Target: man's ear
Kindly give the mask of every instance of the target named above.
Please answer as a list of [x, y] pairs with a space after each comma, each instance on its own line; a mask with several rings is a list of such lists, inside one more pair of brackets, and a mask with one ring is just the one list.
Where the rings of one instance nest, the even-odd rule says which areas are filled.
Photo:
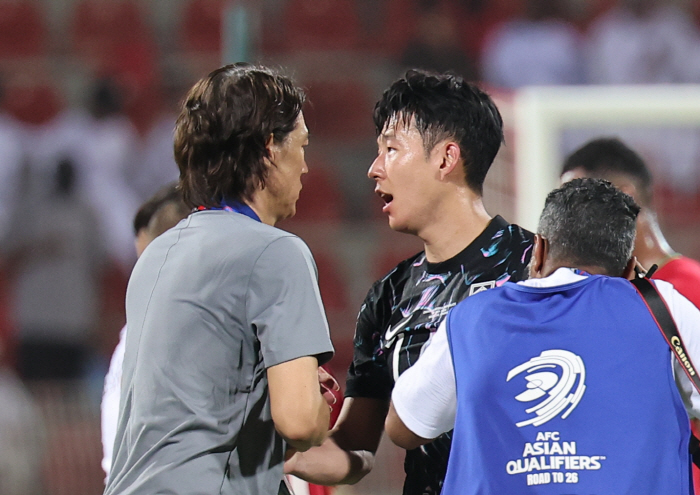
[[279, 147], [274, 143], [274, 138], [272, 134], [271, 134], [268, 139], [265, 146], [267, 150], [270, 161], [274, 163], [276, 161], [275, 158], [275, 154], [279, 151]]
[[544, 277], [544, 265], [548, 255], [548, 240], [539, 234], [536, 234], [533, 243], [533, 251], [529, 268], [529, 278], [540, 278]]
[[462, 160], [460, 147], [455, 141], [448, 141], [441, 144], [439, 149], [442, 155], [442, 159], [439, 171], [440, 179], [444, 179], [455, 170], [456, 167], [460, 166]]
[[638, 262], [636, 256], [632, 256], [632, 257], [628, 262], [621, 276], [629, 280], [633, 280], [636, 276], [635, 268], [638, 266]]

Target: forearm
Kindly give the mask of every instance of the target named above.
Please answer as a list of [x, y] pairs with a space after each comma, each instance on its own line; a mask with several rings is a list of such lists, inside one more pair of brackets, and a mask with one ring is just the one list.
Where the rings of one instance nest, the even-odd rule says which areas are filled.
[[271, 414], [274, 425], [278, 433], [285, 439], [288, 444], [297, 450], [304, 451], [314, 446], [320, 446], [327, 436], [330, 416], [330, 410], [320, 391], [318, 380], [318, 365], [315, 357], [304, 357], [271, 367], [267, 370], [270, 399]]
[[374, 453], [364, 450], [347, 451], [340, 448], [331, 436], [325, 440], [321, 446], [312, 448], [304, 452], [297, 452], [285, 465], [285, 472], [291, 474], [314, 484], [325, 485], [354, 484], [370, 472], [374, 464]]
[[[322, 398], [319, 400], [314, 400], [315, 403], [313, 407], [316, 411], [309, 411], [309, 417], [313, 418], [308, 421], [285, 422], [278, 426], [278, 432], [283, 436], [285, 440], [291, 447], [300, 452], [304, 452], [314, 447], [321, 446], [329, 435], [328, 426], [330, 419], [330, 411], [328, 406]], [[297, 414], [302, 418], [306, 415], [302, 412]]]

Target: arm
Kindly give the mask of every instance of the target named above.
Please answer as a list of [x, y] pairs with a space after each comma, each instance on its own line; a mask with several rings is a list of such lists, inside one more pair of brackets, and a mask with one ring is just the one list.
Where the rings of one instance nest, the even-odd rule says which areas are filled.
[[316, 484], [331, 485], [356, 483], [372, 469], [376, 452], [382, 435], [384, 422], [389, 405], [392, 383], [391, 374], [384, 355], [374, 354], [380, 345], [378, 328], [383, 328], [390, 313], [390, 306], [382, 293], [380, 283], [375, 283], [368, 293], [359, 313], [354, 340], [354, 356], [348, 372], [346, 387], [346, 397], [336, 424], [329, 437], [322, 446], [291, 457], [285, 465], [285, 472]]
[[403, 422], [396, 412], [396, 411], [392, 402], [385, 424], [387, 434], [394, 444], [407, 450], [412, 450], [433, 440], [421, 437], [412, 432]]
[[378, 448], [388, 407], [387, 401], [376, 399], [347, 397], [345, 401], [336, 425], [331, 434], [320, 447], [313, 448], [303, 453], [297, 453], [285, 463], [285, 472], [296, 476], [312, 483], [324, 485], [354, 484], [371, 471], [374, 463], [374, 456]]
[[286, 236], [272, 241], [259, 256], [250, 277], [248, 288], [247, 317], [256, 333], [267, 372], [272, 419], [276, 429], [289, 445], [300, 450], [306, 450], [312, 446], [321, 444], [327, 434], [329, 418], [329, 409], [321, 394], [318, 369], [319, 361], [328, 360], [332, 355], [332, 347], [329, 337], [327, 324], [315, 276], [315, 270], [312, 257], [305, 244], [296, 237]]
[[391, 407], [385, 425], [388, 435], [395, 444], [406, 449], [413, 449], [428, 442], [454, 427], [456, 412], [456, 386], [454, 372], [447, 334], [447, 319], [440, 326], [430, 342], [424, 347], [424, 351], [419, 360], [399, 377], [393, 390]]
[[267, 371], [272, 419], [277, 431], [291, 446], [300, 451], [304, 451], [314, 446], [321, 445], [327, 434], [330, 413], [329, 408], [319, 389], [318, 374], [318, 363], [316, 357], [302, 357], [270, 367]]

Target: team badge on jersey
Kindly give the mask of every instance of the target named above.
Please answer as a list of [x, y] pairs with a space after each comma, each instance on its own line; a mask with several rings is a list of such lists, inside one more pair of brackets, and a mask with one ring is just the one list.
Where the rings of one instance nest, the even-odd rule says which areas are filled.
[[518, 402], [529, 403], [542, 399], [542, 400], [524, 411], [533, 416], [526, 420], [516, 423], [519, 428], [528, 425], [539, 426], [559, 416], [563, 419], [567, 418], [576, 407], [581, 399], [585, 391], [585, 369], [582, 359], [577, 355], [569, 351], [558, 349], [544, 351], [538, 356], [510, 370], [506, 379], [507, 383], [513, 378], [525, 372], [526, 390], [514, 397]]
[[496, 283], [495, 279], [490, 281], [471, 284], [468, 295], [470, 296], [484, 291], [496, 287]]

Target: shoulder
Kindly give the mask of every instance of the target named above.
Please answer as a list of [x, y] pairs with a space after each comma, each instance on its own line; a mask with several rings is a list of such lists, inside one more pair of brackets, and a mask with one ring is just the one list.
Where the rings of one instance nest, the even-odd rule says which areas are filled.
[[[529, 263], [532, 252], [534, 234], [515, 224], [510, 224], [498, 215], [493, 220], [485, 232], [475, 241], [474, 245], [482, 254], [474, 259], [477, 260], [490, 259], [489, 264], [496, 262], [498, 267], [509, 275], [518, 274], [517, 278], [509, 278], [513, 280], [521, 280], [525, 275], [525, 270]], [[476, 250], [471, 249], [468, 256], [473, 256]]]
[[675, 288], [672, 283], [662, 280], [654, 280], [654, 283], [659, 293], [665, 301], [668, 308], [675, 317], [676, 308], [682, 308], [677, 311], [685, 313], [691, 312], [694, 313], [696, 311], [688, 310], [687, 307], [691, 306], [694, 310], [698, 310], [692, 302], [688, 298]]
[[424, 252], [422, 251], [410, 257], [401, 261], [383, 277], [376, 281], [374, 285], [384, 285], [388, 282], [408, 278], [413, 267], [422, 264], [425, 260]]
[[366, 301], [374, 298], [381, 297], [383, 294], [396, 292], [398, 288], [402, 287], [411, 276], [414, 270], [425, 263], [425, 258], [424, 253], [422, 251], [400, 262], [385, 275], [373, 283], [368, 293]]
[[666, 280], [664, 276], [666, 274], [675, 277], [696, 278], [695, 282], [700, 282], [700, 262], [685, 256], [680, 256], [669, 261], [660, 268], [656, 273], [655, 278]]
[[529, 245], [533, 242], [535, 234], [523, 228], [516, 224], [508, 223], [500, 217], [496, 217], [497, 220], [500, 219], [504, 235], [513, 240], [513, 242], [520, 242], [525, 245]]
[[668, 262], [657, 271], [652, 278], [656, 281], [665, 281], [673, 284], [676, 290], [682, 294], [697, 306], [700, 307], [700, 263], [693, 259], [682, 256]]
[[425, 264], [425, 257], [423, 251], [413, 256], [402, 261], [387, 274], [372, 284], [362, 304], [358, 317], [358, 324], [365, 320], [375, 321], [384, 319], [390, 317], [391, 312], [394, 305], [400, 298], [406, 284], [411, 278], [415, 270], [421, 270], [420, 265]]
[[169, 231], [174, 233], [179, 231], [201, 238], [197, 241], [211, 244], [222, 242], [230, 243], [234, 242], [238, 245], [245, 243], [249, 246], [264, 247], [274, 243], [280, 243], [285, 246], [298, 250], [308, 250], [306, 244], [294, 234], [252, 219], [240, 214], [223, 211], [203, 211], [190, 214], [188, 218]]

